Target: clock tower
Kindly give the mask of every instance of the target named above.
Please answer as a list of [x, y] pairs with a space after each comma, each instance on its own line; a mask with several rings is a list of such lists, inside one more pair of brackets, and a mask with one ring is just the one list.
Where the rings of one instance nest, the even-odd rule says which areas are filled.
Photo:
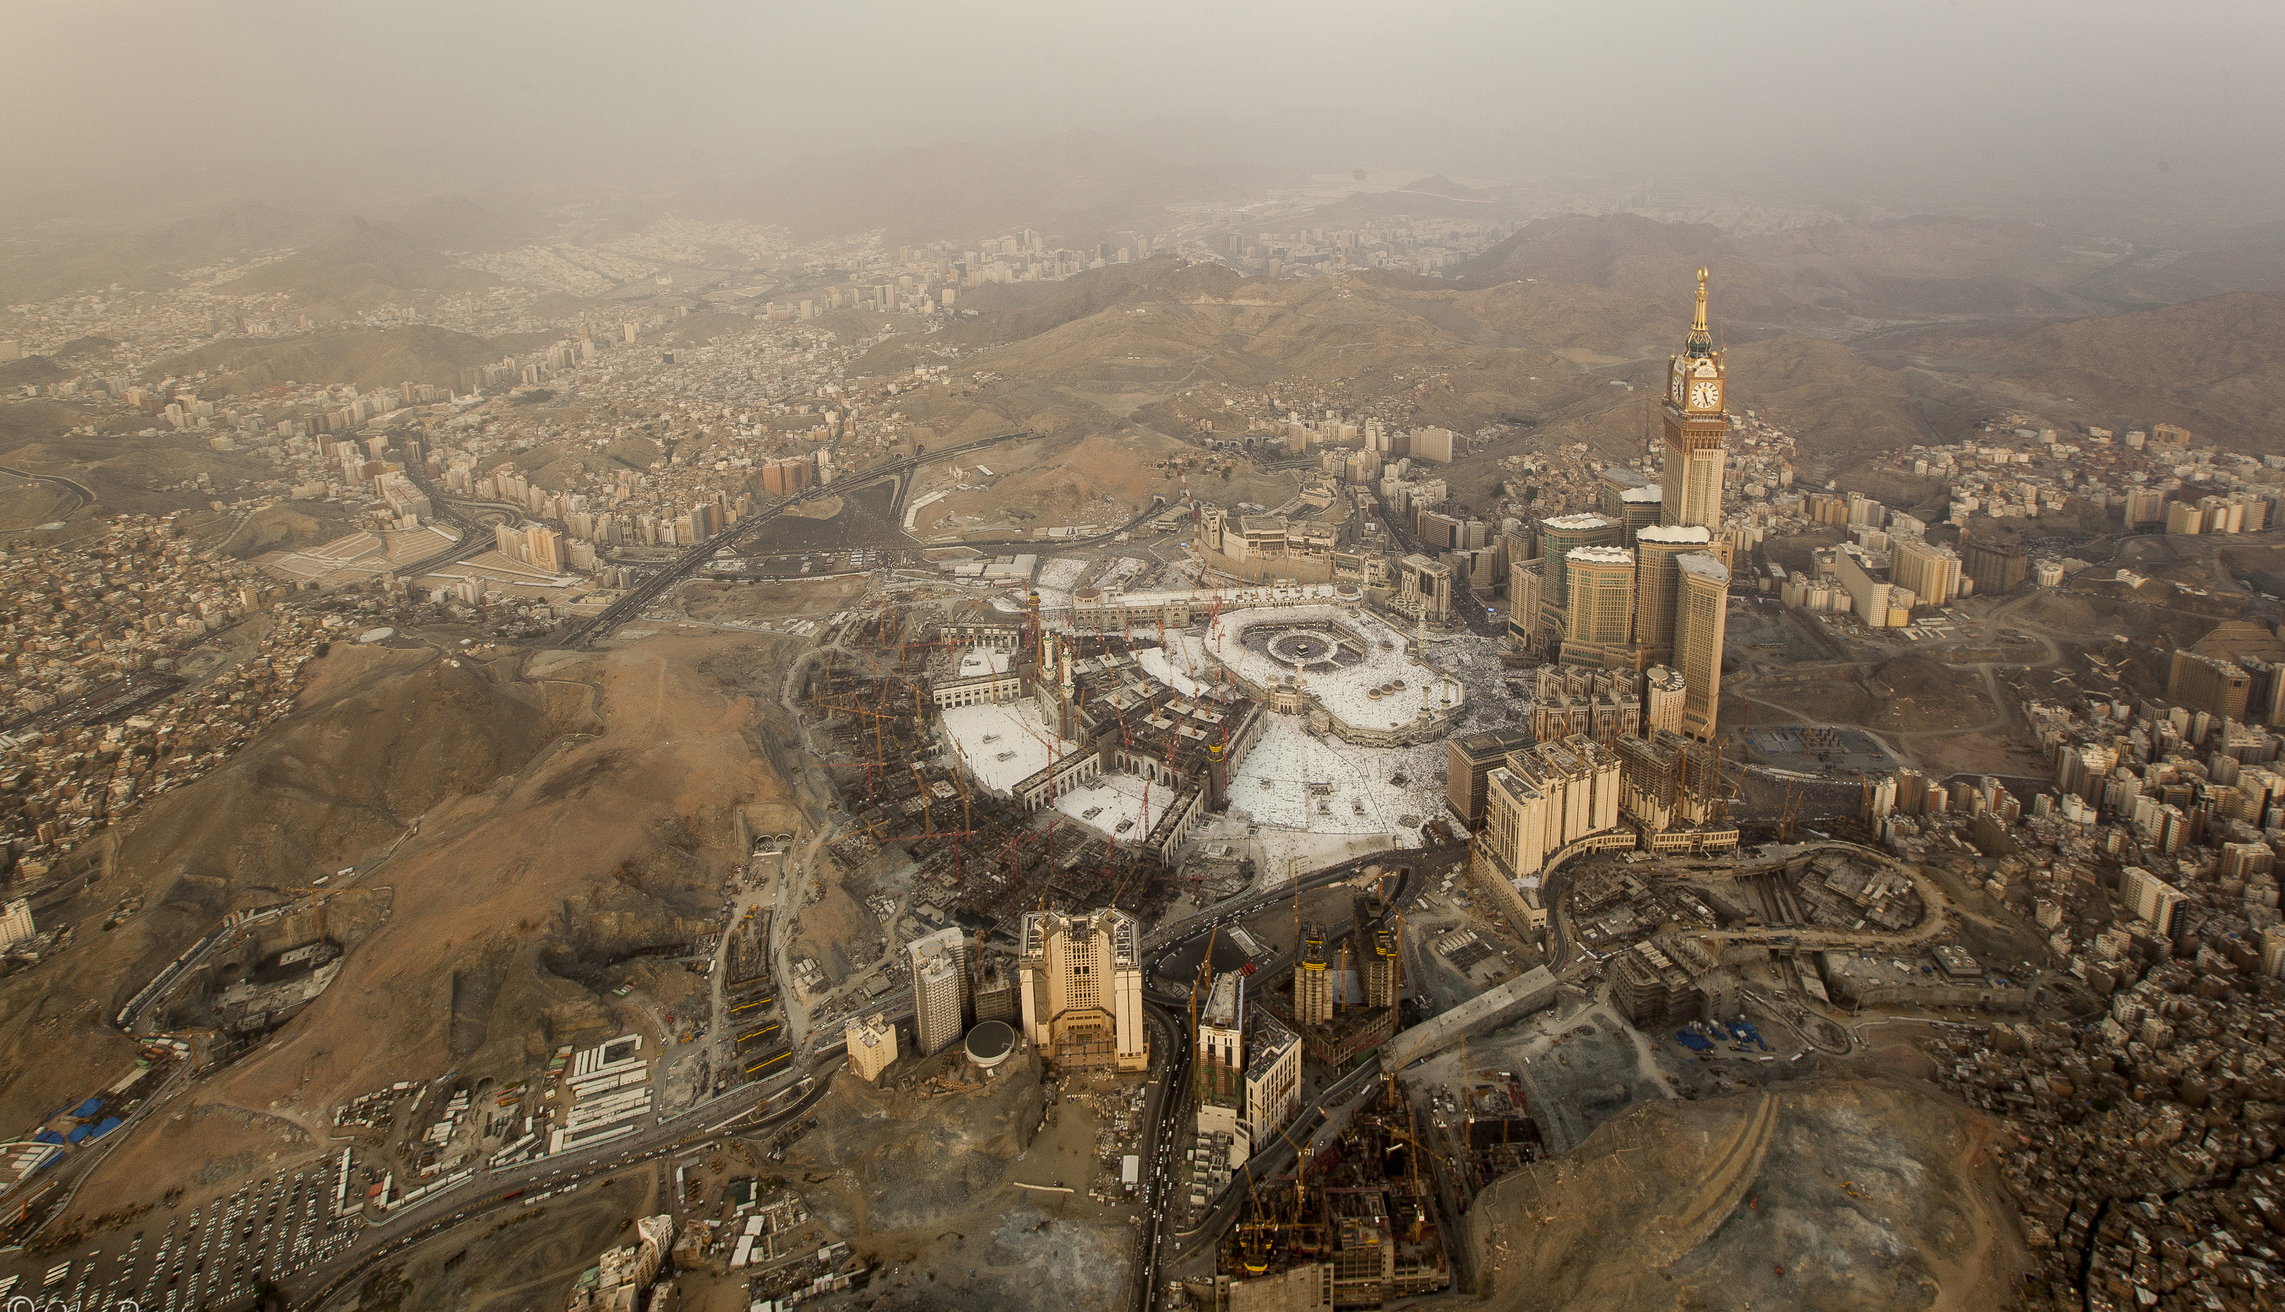
[[1707, 312], [1707, 268], [1699, 268], [1695, 316], [1683, 351], [1671, 357], [1668, 387], [1662, 404], [1665, 442], [1661, 524], [1719, 528], [1729, 423], [1724, 410], [1726, 363], [1709, 330]]

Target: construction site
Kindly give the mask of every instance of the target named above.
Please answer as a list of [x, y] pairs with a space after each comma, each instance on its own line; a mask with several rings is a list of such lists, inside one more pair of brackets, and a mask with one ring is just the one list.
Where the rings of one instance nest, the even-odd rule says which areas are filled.
[[1195, 1305], [1221, 1312], [1276, 1308], [1374, 1308], [1398, 1299], [1434, 1293], [1453, 1283], [1453, 1273], [1442, 1224], [1438, 1153], [1424, 1147], [1418, 1115], [1398, 1082], [1387, 1080], [1376, 1097], [1353, 1114], [1345, 1128], [1302, 1156], [1296, 1170], [1262, 1178], [1247, 1175], [1247, 1197], [1236, 1223], [1220, 1238], [1211, 1285], [1191, 1282], [1187, 1290]]
[[1013, 935], [1015, 919], [1028, 910], [1112, 906], [1155, 920], [1180, 892], [1174, 878], [1193, 827], [1226, 803], [1230, 765], [1250, 746], [1265, 713], [1233, 686], [1195, 680], [1154, 640], [1115, 634], [1061, 635], [1043, 622], [1035, 593], [1022, 618], [911, 613], [887, 606], [852, 622], [809, 668], [798, 693], [807, 735], [851, 820], [829, 850], [843, 870], [866, 865], [883, 847], [901, 846], [914, 864], [908, 902], [926, 919], [955, 918], [983, 932]]

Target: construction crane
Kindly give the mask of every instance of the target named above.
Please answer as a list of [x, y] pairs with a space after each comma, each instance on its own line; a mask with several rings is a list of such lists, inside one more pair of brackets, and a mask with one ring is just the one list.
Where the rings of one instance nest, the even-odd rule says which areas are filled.
[[[1212, 953], [1218, 937], [1219, 927], [1217, 923], [1210, 932], [1200, 966], [1189, 994], [1188, 1005], [1191, 1041], [1195, 1042], [1197, 1031], [1197, 1018], [1200, 992], [1210, 987]], [[1195, 1105], [1202, 1101], [1203, 1093], [1200, 1081], [1194, 1079], [1193, 1100]]]
[[327, 893], [313, 885], [303, 885], [286, 891], [307, 895], [310, 899], [316, 922], [317, 937], [321, 942], [326, 938], [322, 906], [322, 899]]
[[881, 765], [881, 761], [855, 761], [853, 762], [818, 762], [819, 768], [861, 768], [866, 770], [866, 799], [869, 805], [876, 799], [876, 773]]

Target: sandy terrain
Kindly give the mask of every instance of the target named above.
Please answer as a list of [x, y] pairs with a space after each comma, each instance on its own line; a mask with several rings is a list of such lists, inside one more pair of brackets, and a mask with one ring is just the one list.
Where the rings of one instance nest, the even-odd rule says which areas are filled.
[[[393, 917], [349, 954], [337, 983], [263, 1047], [197, 1089], [157, 1131], [141, 1133], [105, 1161], [81, 1196], [81, 1211], [100, 1212], [137, 1201], [228, 1149], [201, 1108], [235, 1108], [321, 1131], [325, 1106], [397, 1079], [425, 1079], [456, 1068], [464, 1078], [512, 1080], [544, 1060], [553, 1047], [646, 1026], [643, 1006], [602, 996], [612, 962], [652, 947], [686, 941], [712, 924], [714, 890], [734, 853], [735, 806], [789, 795], [767, 752], [777, 719], [773, 678], [749, 668], [768, 645], [724, 639], [660, 639], [593, 655], [554, 653], [500, 662], [517, 698], [565, 703], [556, 721], [534, 723], [541, 740], [572, 730], [525, 760], [438, 797], [422, 791], [397, 802], [396, 822], [422, 818], [421, 834], [364, 879], [393, 888]], [[439, 759], [436, 747], [399, 759], [375, 743], [390, 784], [401, 788]], [[427, 711], [466, 715], [419, 698], [389, 703], [400, 720], [419, 724]], [[474, 666], [399, 652], [453, 678]], [[323, 857], [327, 869], [367, 854], [346, 845]], [[262, 752], [254, 750], [232, 769], [259, 769]], [[257, 789], [247, 806], [283, 805]], [[302, 780], [262, 779], [281, 793]]]
[[2004, 1202], [1989, 1145], [1991, 1123], [1958, 1105], [1897, 1084], [1877, 1080], [1804, 1084], [1698, 1102], [1672, 1100], [1644, 1104], [1598, 1129], [1570, 1157], [1534, 1164], [1490, 1187], [1470, 1214], [1467, 1230], [1494, 1309], [1593, 1312], [1666, 1308], [1977, 1309], [2004, 1306], [2025, 1258], [2011, 1210]]

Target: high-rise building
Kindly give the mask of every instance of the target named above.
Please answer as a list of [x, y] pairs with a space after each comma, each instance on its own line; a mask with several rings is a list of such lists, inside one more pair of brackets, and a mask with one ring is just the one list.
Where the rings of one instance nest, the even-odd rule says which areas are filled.
[[1568, 603], [1568, 556], [1571, 551], [1584, 547], [1614, 547], [1618, 545], [1619, 527], [1617, 521], [1595, 514], [1578, 514], [1543, 520], [1540, 526], [1541, 551], [1545, 567], [1545, 578], [1542, 591], [1542, 607], [1553, 614], [1555, 627], [1561, 628]]
[[1709, 550], [1712, 532], [1703, 526], [1656, 526], [1644, 527], [1636, 536], [1637, 577], [1635, 587], [1634, 641], [1642, 647], [1647, 660], [1670, 660], [1674, 637], [1675, 610], [1679, 589], [1679, 570], [1674, 561], [1684, 552]]
[[1447, 740], [1447, 803], [1453, 814], [1472, 831], [1480, 825], [1484, 813], [1486, 778], [1491, 770], [1503, 764], [1508, 753], [1528, 745], [1532, 737], [1521, 729], [1509, 728], [1457, 736]]
[[540, 525], [525, 529], [523, 536], [526, 562], [536, 568], [560, 574], [564, 567], [561, 535], [553, 530]]
[[1963, 574], [1973, 580], [1975, 594], [1979, 596], [1996, 596], [2011, 591], [2022, 583], [2029, 573], [2028, 552], [2018, 543], [1991, 541], [1972, 537], [1963, 539], [1964, 557]]
[[1699, 268], [1695, 315], [1682, 352], [1671, 357], [1669, 386], [1664, 403], [1664, 455], [1662, 524], [1719, 527], [1729, 422], [1723, 407], [1727, 368], [1723, 352], [1716, 348], [1707, 318], [1707, 269]]
[[1573, 643], [1598, 647], [1625, 644], [1630, 640], [1635, 610], [1635, 553], [1620, 547], [1580, 547], [1567, 552], [1568, 600], [1565, 623], [1566, 662]]
[[1019, 967], [1021, 1012], [1025, 1034], [1047, 1060], [1073, 1067], [1112, 1066], [1122, 1070], [1142, 1070], [1148, 1065], [1148, 1042], [1143, 1013], [1139, 923], [1131, 914], [1107, 907], [1090, 913], [1029, 912], [1022, 919]]
[[1508, 597], [1507, 635], [1510, 641], [1527, 650], [1536, 649], [1538, 632], [1538, 618], [1541, 611], [1545, 580], [1545, 562], [1538, 559], [1511, 558]]
[[1294, 1034], [1265, 1011], [1246, 1007], [1244, 974], [1232, 973], [1214, 977], [1206, 1004], [1198, 1016], [1197, 1053], [1193, 1069], [1197, 1087], [1197, 1132], [1222, 1133], [1231, 1137], [1230, 1163], [1240, 1165], [1291, 1117], [1299, 1104], [1301, 1045]]
[[1293, 1011], [1297, 1022], [1305, 1026], [1322, 1025], [1330, 1021], [1333, 1014], [1333, 983], [1329, 976], [1325, 937], [1322, 926], [1311, 924], [1304, 928], [1301, 956], [1293, 977], [1294, 999]]
[[911, 975], [918, 1046], [923, 1056], [932, 1055], [958, 1042], [965, 1029], [969, 987], [966, 940], [958, 928], [946, 928], [913, 940], [905, 946]]
[[1892, 542], [1889, 553], [1891, 581], [1895, 586], [1909, 590], [1922, 604], [1945, 605], [1956, 599], [1959, 593], [1962, 565], [1958, 554], [1950, 547], [1921, 540], [1906, 539]]
[[868, 1082], [876, 1081], [881, 1072], [897, 1059], [896, 1027], [875, 1017], [850, 1018], [845, 1025], [846, 1046], [850, 1062], [858, 1077]]
[[2202, 711], [2217, 718], [2245, 721], [2252, 679], [2248, 671], [2231, 661], [2201, 655], [2179, 648], [2173, 652], [2167, 691], [2168, 701], [2192, 711]]
[[1450, 565], [1418, 553], [1404, 555], [1398, 562], [1399, 592], [1396, 604], [1400, 609], [1432, 619], [1440, 620], [1450, 615], [1455, 572]]
[[1689, 735], [1712, 734], [1718, 717], [1720, 673], [1724, 647], [1729, 569], [1710, 553], [1692, 552], [1677, 557], [1679, 584], [1673, 661], [1685, 680], [1683, 732]]
[[2182, 892], [2145, 869], [2138, 867], [2127, 867], [2121, 871], [2119, 888], [2122, 902], [2134, 909], [2136, 915], [2162, 936], [2169, 938], [2173, 936], [2178, 914], [2187, 899]]
[[1617, 522], [1621, 528], [1617, 546], [1634, 547], [1636, 533], [1642, 528], [1657, 524], [1662, 513], [1663, 491], [1661, 485], [1649, 482], [1632, 469], [1624, 466], [1611, 466], [1603, 470], [1600, 480], [1600, 511], [1604, 516]]
[[1668, 666], [1652, 666], [1645, 676], [1643, 697], [1644, 719], [1640, 732], [1646, 736], [1663, 730], [1681, 733], [1688, 683], [1680, 672]]
[[[1366, 1006], [1392, 1009], [1397, 1005], [1402, 986], [1401, 927], [1399, 922], [1379, 923], [1367, 928], [1361, 909], [1357, 926], [1361, 941], [1369, 941], [1369, 947], [1360, 949], [1360, 964]], [[1360, 909], [1372, 904], [1372, 900], [1360, 898]]]

